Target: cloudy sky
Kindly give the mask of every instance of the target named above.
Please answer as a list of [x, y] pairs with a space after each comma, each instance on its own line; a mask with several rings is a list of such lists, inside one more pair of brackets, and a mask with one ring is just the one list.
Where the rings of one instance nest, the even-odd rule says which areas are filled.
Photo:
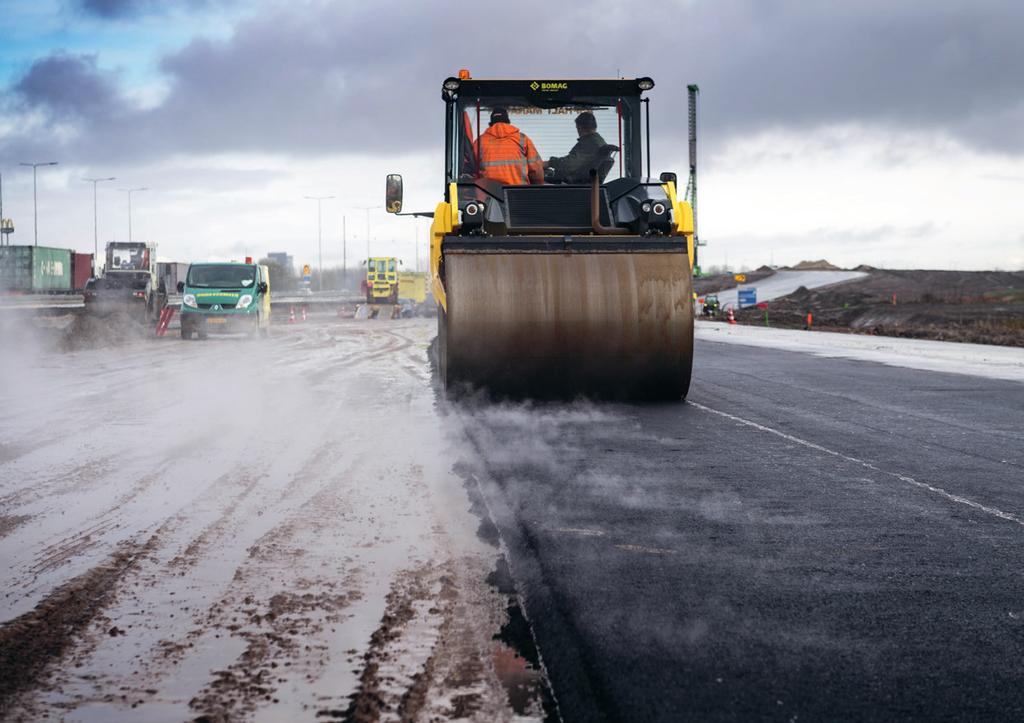
[[0, 36], [0, 171], [3, 177], [4, 216], [15, 219], [15, 243], [32, 241], [32, 173], [18, 162], [57, 160], [59, 167], [39, 169], [39, 243], [92, 250], [92, 186], [82, 178], [117, 176], [99, 189], [100, 242], [128, 239], [126, 187], [148, 187], [133, 196], [133, 236], [156, 241], [162, 259], [229, 258], [281, 249], [314, 263], [317, 244], [316, 204], [303, 196], [335, 195], [323, 204], [324, 263], [341, 264], [343, 221], [350, 265], [366, 257], [368, 228], [373, 253], [425, 258], [426, 222], [388, 217], [380, 208], [387, 171], [406, 176], [406, 209], [432, 210], [442, 192], [440, 82], [464, 66], [478, 77], [653, 77], [653, 166], [686, 174], [685, 85], [701, 84], [701, 235], [709, 241], [701, 262], [737, 267], [825, 258], [843, 266], [864, 263], [895, 268], [1024, 269], [1024, 11], [1024, 2], [881, 1], [687, 0], [642, 6], [621, 2], [342, 2], [199, 0], [3, 0]]

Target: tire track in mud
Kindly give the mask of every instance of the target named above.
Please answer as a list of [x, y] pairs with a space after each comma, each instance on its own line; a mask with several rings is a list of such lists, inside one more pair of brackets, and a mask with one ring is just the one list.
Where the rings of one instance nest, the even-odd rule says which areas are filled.
[[30, 611], [0, 626], [0, 718], [9, 713], [18, 695], [38, 686], [49, 665], [59, 660], [115, 596], [117, 583], [141, 558], [151, 551], [156, 542], [154, 535], [145, 543], [125, 542], [103, 563], [56, 588]]
[[[231, 524], [247, 514], [237, 502], [261, 487], [262, 476], [243, 469], [236, 474], [248, 483], [239, 491], [215, 504], [227, 510], [190, 542], [186, 549], [166, 562], [159, 561], [177, 529], [192, 524], [190, 509], [212, 503], [208, 495], [197, 499], [161, 524], [151, 538], [144, 565], [135, 565], [134, 588], [121, 589], [124, 594], [108, 596], [106, 604], [122, 600], [116, 620], [131, 631], [122, 630], [117, 638], [79, 636], [65, 645], [73, 666], [102, 670], [93, 657], [98, 645], [107, 645], [106, 658], [110, 659], [110, 645], [154, 635], [154, 645], [146, 652], [129, 644], [119, 659], [134, 659], [134, 673], [127, 677], [102, 673], [80, 677], [66, 661], [62, 666], [60, 685], [38, 689], [44, 698], [36, 701], [42, 711], [53, 706], [66, 711], [84, 704], [141, 705], [184, 668], [183, 664], [201, 639], [212, 637], [239, 637], [246, 641], [246, 650], [234, 664], [220, 669], [208, 689], [196, 699], [210, 703], [219, 691], [231, 689], [242, 709], [264, 699], [255, 693], [266, 673], [253, 677], [263, 659], [268, 671], [277, 665], [275, 658], [311, 654], [300, 642], [325, 624], [336, 624], [341, 610], [351, 602], [352, 593], [334, 591], [343, 580], [300, 580], [295, 586], [263, 595], [259, 591], [266, 581], [260, 579], [259, 568], [246, 571], [246, 561], [257, 557], [253, 548], [274, 535], [283, 523], [261, 536], [251, 548], [240, 547], [242, 565], [227, 573], [228, 591], [209, 604], [201, 605], [202, 597], [182, 595], [181, 578], [203, 560], [203, 550], [232, 534]], [[309, 517], [305, 510], [315, 496], [301, 494], [317, 481], [316, 468], [329, 460], [332, 448], [326, 439], [319, 450], [284, 489], [268, 489], [262, 500], [271, 506], [298, 496], [285, 522]], [[183, 637], [156, 637], [174, 623], [175, 612], [192, 621]], [[278, 563], [286, 570], [295, 556], [285, 555]], [[213, 484], [207, 489], [214, 493], [219, 485]], [[235, 702], [223, 710], [236, 710]], [[52, 690], [62, 691], [55, 700]], [[316, 544], [312, 538], [303, 545]]]
[[[214, 720], [245, 716], [260, 706], [278, 703], [278, 688], [293, 686], [308, 687], [312, 695], [301, 704], [302, 716], [313, 714], [316, 700], [339, 700], [337, 684], [323, 679], [326, 671], [350, 664], [355, 651], [339, 645], [328, 646], [337, 625], [349, 617], [344, 611], [363, 598], [363, 578], [367, 573], [353, 558], [353, 547], [368, 548], [391, 544], [374, 532], [395, 532], [391, 528], [380, 529], [372, 520], [364, 520], [362, 528], [356, 520], [383, 503], [386, 507], [402, 507], [401, 499], [389, 497], [377, 499], [361, 509], [353, 503], [353, 496], [361, 497], [361, 488], [350, 481], [366, 474], [367, 454], [355, 458], [345, 469], [336, 470], [320, 488], [285, 519], [248, 548], [248, 560], [236, 569], [232, 588], [212, 607], [204, 623], [189, 634], [193, 637], [209, 636], [211, 630], [222, 629], [246, 640], [246, 648], [233, 663], [214, 672], [212, 679], [190, 703], [193, 711]], [[269, 572], [280, 595], [285, 593], [299, 608], [299, 622], [282, 633], [273, 616], [251, 616], [241, 630], [235, 618], [241, 602], [252, 607], [267, 606], [257, 591], [266, 587]], [[412, 465], [409, 482], [418, 495], [426, 495], [420, 467]], [[302, 651], [295, 647], [293, 638], [307, 641]], [[365, 536], [351, 537], [353, 522]], [[387, 470], [388, 477], [402, 476], [396, 469]], [[336, 537], [348, 529], [349, 539]], [[311, 469], [324, 468], [320, 462]]]
[[[22, 563], [19, 570], [12, 565], [9, 570], [8, 590], [20, 587], [25, 597], [34, 594], [33, 587], [42, 577], [54, 572], [83, 555], [103, 546], [116, 547], [122, 540], [110, 540], [111, 536], [131, 525], [132, 519], [126, 509], [142, 497], [161, 480], [166, 472], [177, 463], [176, 456], [190, 447], [191, 442], [183, 442], [170, 448], [165, 456], [164, 462], [155, 470], [143, 476], [100, 513], [86, 518], [76, 524], [72, 531], [40, 548], [29, 562]], [[146, 529], [152, 531], [155, 525], [147, 525], [141, 529], [133, 529], [131, 535], [144, 534]], [[62, 521], [66, 513], [61, 509], [59, 517]], [[46, 512], [36, 517], [45, 518]]]
[[353, 367], [389, 356], [412, 346], [415, 342], [390, 330], [384, 329], [360, 329], [362, 339], [372, 343], [373, 347], [343, 354], [330, 360], [329, 366], [322, 366], [308, 374], [308, 378], [314, 383], [318, 384], [323, 382], [341, 370], [347, 370]]
[[0, 515], [0, 539], [12, 533], [19, 527], [32, 519], [32, 515]]
[[9, 509], [19, 507], [64, 493], [86, 489], [96, 484], [98, 480], [117, 469], [116, 456], [111, 454], [102, 456], [82, 464], [72, 461], [55, 469], [49, 467], [45, 473], [47, 479], [37, 480], [29, 479], [21, 481], [23, 486], [0, 498], [0, 508]]
[[[235, 661], [212, 672], [212, 678], [189, 703], [193, 711], [210, 720], [227, 720], [250, 714], [260, 705], [279, 703], [277, 688], [301, 677], [308, 685], [317, 679], [325, 667], [343, 651], [331, 650], [324, 638], [345, 620], [345, 610], [362, 596], [358, 589], [358, 568], [343, 569], [352, 559], [341, 552], [319, 551], [318, 558], [311, 547], [337, 526], [337, 520], [345, 511], [343, 483], [356, 467], [356, 462], [337, 472], [291, 513], [247, 548], [247, 558], [235, 569], [231, 588], [211, 606], [202, 622], [185, 637], [195, 641], [218, 629], [245, 642], [245, 648]], [[323, 467], [325, 449], [307, 465], [309, 472]], [[286, 489], [281, 497], [294, 496], [296, 489]], [[320, 565], [311, 564], [310, 554], [320, 560]], [[265, 579], [269, 571], [275, 571], [270, 582]]]
[[[454, 543], [430, 509], [452, 504], [424, 481], [417, 449], [403, 449], [396, 460], [381, 459], [386, 444], [394, 445], [394, 428], [380, 442], [371, 425], [393, 418], [395, 406], [408, 405], [411, 384], [402, 371], [423, 385], [422, 340], [412, 339], [419, 330], [349, 329], [347, 341], [360, 348], [345, 357], [309, 338], [286, 350], [293, 356], [267, 355], [270, 374], [258, 375], [267, 385], [298, 377], [300, 392], [311, 379], [321, 388], [293, 399], [291, 387], [271, 399], [268, 411], [284, 420], [268, 444], [217, 452], [238, 467], [212, 480], [219, 468], [153, 522], [146, 553], [125, 566], [90, 619], [73, 628], [57, 655], [62, 663], [20, 690], [35, 690], [30, 699], [19, 695], [19, 712], [118, 717], [229, 720], [257, 715], [289, 719], [344, 715], [360, 675], [368, 676], [362, 694], [383, 693], [388, 718], [511, 720], [508, 699], [496, 677], [492, 637], [504, 622], [505, 603], [480, 590], [487, 562], [457, 560]], [[377, 670], [367, 675], [366, 641], [375, 628], [374, 639], [383, 643], [369, 651]], [[69, 545], [84, 539], [102, 519], [66, 537]], [[432, 407], [420, 395], [412, 408], [414, 416]], [[370, 412], [368, 429], [358, 410], [365, 404]], [[114, 636], [104, 634], [110, 626], [128, 628]], [[387, 623], [406, 616], [406, 607], [414, 613], [400, 625]], [[108, 515], [114, 522], [129, 514], [123, 511]], [[92, 531], [109, 539], [111, 530]], [[303, 411], [312, 400], [316, 413]]]
[[171, 463], [166, 461], [159, 469], [142, 477], [139, 482], [114, 502], [112, 506], [93, 518], [92, 524], [79, 529], [59, 540], [43, 547], [34, 559], [34, 563], [27, 571], [33, 576], [33, 582], [42, 573], [54, 570], [76, 556], [105, 542], [104, 536], [111, 531], [121, 529], [124, 524], [118, 519], [123, 508], [136, 499], [156, 483]]
[[363, 666], [357, 687], [346, 708], [320, 708], [316, 717], [361, 723], [385, 719], [406, 721], [467, 719], [497, 721], [557, 719], [543, 676], [535, 662], [522, 658], [506, 639], [506, 628], [522, 621], [511, 616], [514, 606], [505, 604], [509, 590], [500, 590], [498, 585], [479, 585], [479, 581], [496, 576], [497, 572], [488, 573], [481, 559], [451, 558], [442, 563], [432, 563], [405, 570], [397, 576], [386, 599], [386, 609], [362, 659]]

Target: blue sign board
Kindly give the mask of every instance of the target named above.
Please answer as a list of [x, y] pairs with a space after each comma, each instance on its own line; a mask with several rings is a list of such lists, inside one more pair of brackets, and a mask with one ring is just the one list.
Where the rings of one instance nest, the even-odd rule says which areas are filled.
[[752, 306], [757, 304], [756, 288], [752, 287], [742, 288], [738, 289], [738, 304], [741, 306]]

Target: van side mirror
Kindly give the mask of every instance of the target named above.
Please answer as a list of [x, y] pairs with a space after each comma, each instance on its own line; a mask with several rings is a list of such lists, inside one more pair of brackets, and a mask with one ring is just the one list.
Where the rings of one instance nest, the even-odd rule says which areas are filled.
[[396, 214], [401, 212], [403, 200], [403, 180], [401, 175], [397, 174], [388, 174], [386, 180], [386, 202], [385, 206], [388, 213]]
[[177, 284], [177, 289], [178, 293], [183, 293], [185, 286], [185, 285], [184, 281], [178, 281]]
[[267, 282], [259, 282], [258, 287], [258, 292], [264, 294], [268, 293], [268, 286]]

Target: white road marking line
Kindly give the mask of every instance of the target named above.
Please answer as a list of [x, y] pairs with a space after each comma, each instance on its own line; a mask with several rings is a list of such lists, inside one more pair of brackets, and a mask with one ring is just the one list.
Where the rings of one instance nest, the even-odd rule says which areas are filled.
[[637, 552], [651, 554], [673, 554], [677, 551], [671, 549], [661, 548], [655, 548], [638, 545], [628, 544], [618, 544], [614, 546], [621, 550], [633, 552]]
[[714, 409], [687, 399], [687, 403], [703, 411], [708, 412], [774, 435], [792, 442], [862, 466], [873, 471], [893, 477], [899, 480], [930, 492], [953, 502], [967, 506], [998, 518], [1024, 526], [1024, 520], [1017, 516], [983, 504], [933, 485], [915, 479], [907, 475], [882, 469], [870, 462], [835, 451], [818, 444], [731, 414]]
[[553, 528], [553, 532], [558, 532], [571, 534], [575, 534], [583, 536], [598, 537], [605, 535], [604, 531], [600, 530], [580, 528]]

